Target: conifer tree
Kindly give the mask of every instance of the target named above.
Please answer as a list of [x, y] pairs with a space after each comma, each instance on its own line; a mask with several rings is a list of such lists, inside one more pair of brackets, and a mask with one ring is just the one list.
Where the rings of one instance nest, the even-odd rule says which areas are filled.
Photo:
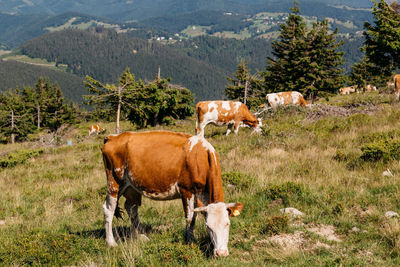
[[364, 44], [364, 48], [367, 59], [381, 69], [380, 73], [389, 74], [392, 70], [400, 68], [400, 9], [398, 3], [394, 2], [389, 6], [384, 0], [374, 1], [373, 13], [375, 20], [374, 25], [368, 22], [364, 23], [365, 30], [364, 34], [366, 39]]
[[241, 102], [246, 104], [249, 108], [257, 106], [263, 102], [263, 95], [261, 84], [261, 80], [258, 76], [258, 73], [251, 75], [249, 70], [247, 66], [247, 62], [246, 63], [243, 59], [239, 64], [236, 72], [233, 78], [229, 77], [226, 79], [231, 83], [225, 87], [225, 93], [228, 98], [232, 100], [237, 100]]
[[131, 73], [129, 68], [127, 68], [119, 79], [118, 86], [113, 84], [105, 84], [105, 85], [98, 81], [87, 75], [86, 78], [85, 84], [87, 88], [92, 94], [83, 96], [87, 104], [92, 105], [99, 109], [105, 109], [112, 112], [115, 112], [116, 116], [116, 133], [120, 133], [120, 121], [121, 113], [126, 109], [130, 109], [133, 104], [125, 100], [127, 97], [135, 93], [138, 86], [138, 84], [135, 80], [134, 74]]
[[343, 52], [336, 51], [343, 43], [335, 41], [337, 30], [329, 33], [329, 25], [327, 21], [317, 21], [310, 30], [299, 14], [300, 11], [296, 2], [285, 24], [281, 24], [279, 39], [272, 44], [273, 52], [273, 57], [268, 57], [266, 69], [264, 73], [265, 87], [266, 92], [294, 91], [298, 91], [313, 99], [323, 91], [328, 92], [335, 92], [342, 85], [343, 81], [342, 71], [339, 67], [343, 62]]

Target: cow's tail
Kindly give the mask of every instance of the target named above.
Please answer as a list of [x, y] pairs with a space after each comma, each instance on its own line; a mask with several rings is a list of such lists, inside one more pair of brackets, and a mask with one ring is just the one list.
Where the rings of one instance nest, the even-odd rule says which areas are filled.
[[195, 112], [196, 114], [195, 113], [196, 124], [195, 133], [196, 135], [199, 134], [200, 130], [200, 116], [201, 108], [199, 104], [198, 105], [197, 103]]

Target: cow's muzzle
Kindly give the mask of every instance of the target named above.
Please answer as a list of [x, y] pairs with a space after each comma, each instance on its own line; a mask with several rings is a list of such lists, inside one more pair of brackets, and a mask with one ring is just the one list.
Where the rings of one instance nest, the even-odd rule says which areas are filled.
[[229, 255], [229, 254], [228, 250], [222, 249], [218, 249], [220, 250], [214, 250], [214, 256], [218, 257], [222, 257], [220, 256], [225, 257]]

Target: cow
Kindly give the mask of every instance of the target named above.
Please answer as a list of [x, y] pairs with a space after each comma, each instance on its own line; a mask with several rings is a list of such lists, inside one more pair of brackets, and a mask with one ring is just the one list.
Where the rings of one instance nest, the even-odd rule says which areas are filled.
[[397, 100], [400, 100], [400, 74], [396, 74], [394, 77], [394, 83], [395, 91], [395, 95]]
[[90, 136], [94, 134], [98, 135], [99, 134], [105, 131], [100, 125], [90, 125], [89, 128], [89, 136]]
[[364, 92], [368, 92], [377, 91], [377, 90], [376, 86], [374, 86], [369, 84], [364, 87]]
[[137, 232], [143, 231], [138, 216], [138, 208], [141, 204], [142, 195], [154, 200], [169, 200], [181, 198], [186, 220], [185, 238], [189, 241], [193, 241], [193, 234], [196, 216], [200, 211], [205, 217], [207, 227], [214, 249], [212, 253], [216, 256], [228, 256], [228, 245], [230, 221], [228, 216], [238, 216], [244, 207], [241, 202], [225, 204], [219, 157], [212, 145], [200, 136], [164, 131], [154, 131], [152, 132], [125, 132], [118, 135], [111, 135], [106, 137], [102, 148], [103, 158], [107, 180], [107, 194], [103, 207], [105, 222], [106, 242], [107, 246], [117, 246], [112, 231], [112, 221], [114, 216], [120, 217], [118, 201], [121, 196], [126, 197], [125, 208], [130, 218], [133, 230]]
[[279, 106], [295, 105], [300, 106], [304, 106], [308, 105], [307, 101], [304, 98], [302, 94], [296, 91], [290, 91], [286, 92], [272, 93], [266, 95], [266, 99], [268, 103], [271, 108], [275, 109]]
[[344, 87], [339, 89], [339, 94], [340, 94], [344, 95], [353, 93], [357, 92], [357, 87], [356, 85], [352, 85], [354, 86]]
[[260, 133], [262, 124], [261, 119], [259, 119], [250, 112], [246, 105], [240, 102], [236, 101], [201, 101], [196, 106], [196, 131], [197, 135], [204, 137], [204, 127], [210, 123], [219, 126], [229, 126], [225, 135], [229, 135], [233, 127], [235, 135], [237, 134], [240, 126], [254, 128], [253, 132], [257, 132]]
[[346, 95], [344, 94], [359, 93], [362, 91], [367, 92], [377, 91], [377, 90], [376, 86], [375, 86], [368, 84], [360, 90], [359, 89], [358, 85], [353, 85], [348, 87], [344, 87], [339, 89], [339, 94]]

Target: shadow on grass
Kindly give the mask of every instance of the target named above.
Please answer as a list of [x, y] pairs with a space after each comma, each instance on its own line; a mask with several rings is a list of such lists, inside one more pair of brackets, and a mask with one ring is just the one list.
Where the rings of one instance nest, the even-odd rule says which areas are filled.
[[[113, 227], [113, 231], [116, 241], [120, 240], [124, 240], [128, 238], [134, 238], [134, 232], [130, 226], [115, 226], [117, 227]], [[71, 234], [84, 237], [90, 237], [101, 238], [105, 239], [105, 230], [106, 229], [103, 228], [99, 229], [83, 231], [73, 232]], [[156, 233], [161, 232], [161, 231], [157, 229], [153, 229], [152, 225], [146, 224], [142, 224], [142, 229], [141, 233], [143, 234]]]

